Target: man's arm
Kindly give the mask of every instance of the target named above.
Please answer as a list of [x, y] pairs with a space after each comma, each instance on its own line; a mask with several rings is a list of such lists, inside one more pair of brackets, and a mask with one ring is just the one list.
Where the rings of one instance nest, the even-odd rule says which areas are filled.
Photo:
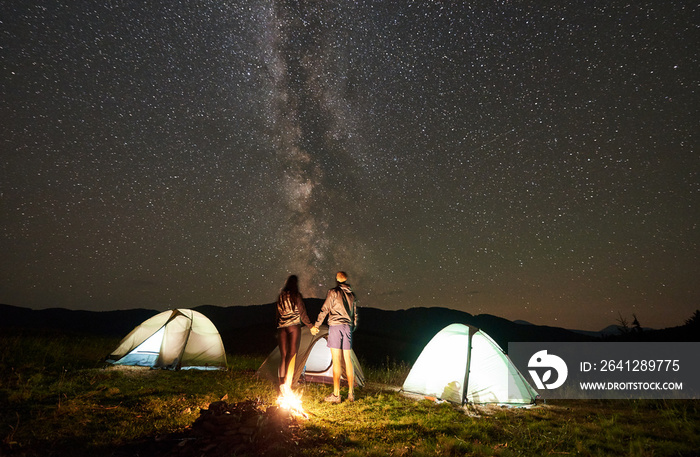
[[356, 305], [356, 301], [355, 300], [353, 304], [354, 310], [354, 324], [353, 328], [356, 329], [358, 325], [359, 321], [359, 316], [358, 309]]
[[332, 301], [332, 290], [329, 290], [326, 298], [317, 318], [315, 325], [314, 323], [314, 328], [318, 329], [325, 319], [328, 314], [330, 310], [330, 306]]

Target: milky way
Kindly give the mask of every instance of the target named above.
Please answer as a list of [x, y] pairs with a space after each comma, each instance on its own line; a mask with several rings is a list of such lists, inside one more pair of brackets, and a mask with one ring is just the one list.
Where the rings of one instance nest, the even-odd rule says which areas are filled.
[[269, 118], [270, 128], [275, 134], [272, 143], [277, 160], [280, 191], [283, 203], [280, 209], [284, 218], [279, 227], [279, 243], [288, 258], [287, 269], [301, 274], [303, 290], [318, 296], [323, 293], [324, 276], [344, 262], [351, 262], [355, 269], [360, 266], [348, 247], [357, 248], [358, 239], [346, 233], [338, 242], [333, 239], [334, 225], [353, 224], [352, 212], [348, 207], [352, 199], [344, 181], [352, 179], [352, 170], [342, 162], [351, 163], [352, 151], [358, 149], [353, 138], [358, 135], [353, 129], [355, 115], [348, 101], [347, 87], [348, 55], [342, 34], [344, 22], [335, 5], [315, 4], [295, 4], [273, 5], [269, 12], [269, 19], [265, 27], [265, 46], [266, 65], [270, 75], [271, 93]]
[[288, 274], [299, 274], [305, 296], [322, 296], [339, 268], [347, 271], [363, 305], [391, 309], [440, 306], [551, 325], [596, 329], [635, 314], [643, 326], [680, 326], [700, 305], [699, 249], [698, 73], [696, 7], [685, 2], [620, 2], [546, 5], [511, 2], [348, 2], [197, 1], [136, 4], [124, 0], [100, 4], [48, 1], [0, 5], [0, 216], [0, 302], [20, 306], [104, 310], [108, 309], [246, 305], [272, 302]]

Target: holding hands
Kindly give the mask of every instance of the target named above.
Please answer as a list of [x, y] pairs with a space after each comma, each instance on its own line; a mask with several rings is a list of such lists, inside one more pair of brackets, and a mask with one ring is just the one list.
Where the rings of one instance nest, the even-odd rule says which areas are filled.
[[319, 329], [315, 326], [310, 329], [311, 334], [314, 336], [318, 334], [319, 330]]

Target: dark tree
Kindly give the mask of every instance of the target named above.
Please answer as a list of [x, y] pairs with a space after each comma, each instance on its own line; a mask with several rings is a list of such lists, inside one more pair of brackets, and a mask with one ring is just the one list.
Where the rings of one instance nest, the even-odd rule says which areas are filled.
[[632, 328], [634, 332], [642, 332], [643, 330], [640, 324], [636, 315], [637, 314], [633, 314], [633, 319]]
[[696, 310], [692, 316], [688, 319], [685, 322], [685, 326], [691, 327], [692, 328], [696, 328], [700, 327], [700, 310]]

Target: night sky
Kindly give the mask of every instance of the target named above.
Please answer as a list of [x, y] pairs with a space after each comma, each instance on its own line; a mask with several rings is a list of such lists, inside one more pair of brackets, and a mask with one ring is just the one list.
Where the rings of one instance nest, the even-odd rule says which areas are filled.
[[547, 2], [239, 1], [209, 0], [171, 2], [35, 0], [3, 2], [0, 8], [0, 303], [35, 308], [59, 307], [93, 310], [270, 304], [289, 274], [298, 274], [306, 297], [324, 297], [338, 269], [346, 270], [362, 305], [390, 310], [439, 306], [562, 327], [597, 330], [635, 313], [642, 326], [660, 328], [683, 324], [700, 305], [700, 188], [698, 140], [698, 5], [694, 2], [671, 1]]

